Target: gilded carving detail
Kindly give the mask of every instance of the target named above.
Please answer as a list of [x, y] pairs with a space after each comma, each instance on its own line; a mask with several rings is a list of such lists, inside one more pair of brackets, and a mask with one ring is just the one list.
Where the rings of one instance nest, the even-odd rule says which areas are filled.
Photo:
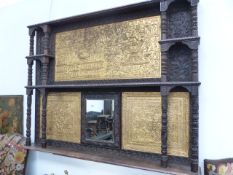
[[[126, 92], [122, 94], [122, 148], [128, 150], [132, 150], [146, 152], [157, 153], [161, 153], [161, 98], [160, 93], [156, 92]], [[169, 94], [168, 103], [168, 154], [176, 156], [188, 157], [189, 149], [189, 93], [183, 92], [173, 92]]]
[[154, 16], [152, 17], [148, 17], [126, 21], [108, 24], [69, 31], [57, 33], [55, 38], [55, 81], [93, 80], [129, 79], [150, 78], [161, 78], [161, 69], [160, 46], [158, 42], [160, 39], [160, 16]]
[[128, 150], [143, 151], [141, 152], [161, 153], [161, 97], [159, 92], [126, 92], [122, 94], [122, 109], [123, 107], [122, 114], [122, 148]]
[[68, 93], [49, 93], [47, 100], [47, 131], [46, 129], [47, 139], [48, 139], [64, 141], [78, 143], [80, 143], [81, 131], [81, 93], [77, 92], [70, 92]]
[[189, 153], [189, 93], [185, 92], [174, 92], [169, 95], [168, 102], [168, 154], [177, 156], [188, 157]]

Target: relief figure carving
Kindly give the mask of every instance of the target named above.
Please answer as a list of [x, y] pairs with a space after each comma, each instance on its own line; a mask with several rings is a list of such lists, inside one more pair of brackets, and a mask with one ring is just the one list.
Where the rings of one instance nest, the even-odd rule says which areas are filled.
[[155, 16], [151, 17], [148, 17], [126, 21], [107, 24], [64, 32], [56, 33], [55, 38], [55, 81], [93, 80], [131, 79], [148, 78], [160, 78], [161, 74], [161, 70], [160, 46], [158, 42], [160, 39], [160, 16]]

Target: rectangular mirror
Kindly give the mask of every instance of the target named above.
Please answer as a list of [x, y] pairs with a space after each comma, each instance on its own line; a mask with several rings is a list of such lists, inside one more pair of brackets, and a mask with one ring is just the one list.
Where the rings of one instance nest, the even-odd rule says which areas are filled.
[[86, 99], [86, 127], [85, 131], [86, 139], [88, 139], [96, 141], [100, 141], [113, 142], [113, 134], [114, 110], [114, 100], [112, 99], [104, 99], [98, 100]]
[[116, 94], [84, 94], [82, 100], [82, 142], [85, 143], [89, 143], [106, 146], [119, 146], [119, 129], [120, 125], [119, 118], [119, 108], [118, 95]]

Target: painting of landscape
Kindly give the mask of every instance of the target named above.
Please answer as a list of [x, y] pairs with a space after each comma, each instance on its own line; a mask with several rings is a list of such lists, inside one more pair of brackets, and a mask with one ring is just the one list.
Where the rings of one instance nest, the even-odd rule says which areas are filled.
[[2, 95], [4, 96], [0, 96], [0, 134], [13, 133], [23, 133], [23, 96], [21, 95]]

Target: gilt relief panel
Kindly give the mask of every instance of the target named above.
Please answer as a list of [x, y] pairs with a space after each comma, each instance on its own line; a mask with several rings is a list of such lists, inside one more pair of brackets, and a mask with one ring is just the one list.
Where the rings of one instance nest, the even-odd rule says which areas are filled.
[[123, 132], [122, 139], [122, 145], [123, 149], [130, 150], [146, 152], [157, 153], [161, 153], [161, 97], [159, 92], [125, 92], [122, 96], [122, 134]]
[[152, 17], [147, 17], [120, 22], [118, 22], [80, 29], [70, 31], [60, 32], [55, 35], [55, 81], [94, 80], [132, 79], [151, 78], [161, 78], [161, 69], [160, 46], [158, 41], [160, 40], [160, 16], [154, 16]]
[[189, 93], [185, 92], [174, 92], [169, 95], [168, 102], [168, 154], [171, 155], [177, 156], [188, 157], [189, 151]]
[[47, 136], [47, 139], [57, 140], [76, 143], [80, 143], [81, 133], [81, 93], [77, 92], [72, 92], [66, 93], [62, 92], [64, 93], [49, 93], [47, 100], [47, 128], [46, 132]]
[[[122, 145], [123, 149], [130, 150], [146, 152], [157, 153], [161, 153], [161, 97], [159, 92], [125, 92], [122, 96]], [[185, 92], [173, 92], [169, 95], [168, 102], [168, 154], [176, 156], [188, 157], [189, 147], [189, 94]]]

